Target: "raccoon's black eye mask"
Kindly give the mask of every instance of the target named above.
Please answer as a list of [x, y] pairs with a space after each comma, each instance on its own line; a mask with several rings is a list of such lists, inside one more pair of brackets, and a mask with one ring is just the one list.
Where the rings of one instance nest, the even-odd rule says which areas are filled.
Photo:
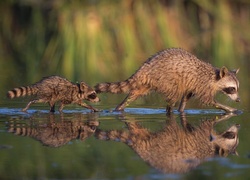
[[236, 93], [236, 89], [233, 87], [230, 87], [222, 89], [225, 93], [229, 94], [233, 94]]
[[88, 99], [95, 99], [97, 96], [95, 92], [92, 93], [86, 97], [90, 98]]
[[225, 132], [227, 133], [223, 134], [223, 137], [229, 139], [234, 139], [235, 137], [235, 133], [233, 132]]

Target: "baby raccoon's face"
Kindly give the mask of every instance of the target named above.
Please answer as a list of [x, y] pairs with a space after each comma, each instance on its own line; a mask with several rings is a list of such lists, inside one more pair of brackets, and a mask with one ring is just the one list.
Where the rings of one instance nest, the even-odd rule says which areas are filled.
[[99, 102], [100, 100], [97, 96], [96, 91], [94, 90], [89, 86], [85, 83], [83, 82], [80, 83], [81, 96], [83, 99], [93, 102]]
[[90, 91], [86, 94], [85, 99], [92, 102], [99, 102], [100, 100], [97, 96], [96, 92], [93, 90], [91, 91]]

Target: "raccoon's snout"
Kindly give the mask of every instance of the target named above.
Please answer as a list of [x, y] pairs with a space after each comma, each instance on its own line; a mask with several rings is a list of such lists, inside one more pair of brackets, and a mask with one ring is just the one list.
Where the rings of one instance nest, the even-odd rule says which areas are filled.
[[236, 102], [240, 102], [240, 98], [238, 94], [239, 93], [229, 94], [228, 94], [223, 91], [224, 93], [234, 101]]
[[100, 102], [101, 101], [100, 98], [96, 97], [95, 99], [89, 99], [89, 101], [94, 102]]

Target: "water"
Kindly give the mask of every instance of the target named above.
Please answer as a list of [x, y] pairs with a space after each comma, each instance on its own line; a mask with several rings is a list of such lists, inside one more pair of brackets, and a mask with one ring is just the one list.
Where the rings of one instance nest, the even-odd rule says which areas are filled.
[[[127, 127], [134, 129], [134, 133], [141, 131], [143, 132], [149, 130], [155, 134], [162, 132], [165, 127], [173, 128], [176, 127], [181, 127], [181, 121], [183, 118], [176, 110], [171, 118], [166, 116], [164, 108], [148, 107], [131, 107], [126, 109], [125, 112], [114, 112], [110, 109], [99, 106], [98, 109], [104, 109], [104, 111], [96, 113], [91, 113], [87, 110], [79, 107], [73, 106], [66, 107], [63, 114], [56, 113], [52, 114], [48, 113], [47, 107], [42, 105], [33, 107], [27, 113], [21, 112], [21, 108], [26, 105], [21, 103], [14, 106], [2, 105], [0, 111], [0, 179], [195, 179], [199, 179], [203, 178], [210, 179], [246, 179], [250, 178], [250, 163], [249, 159], [250, 155], [249, 133], [250, 124], [248, 119], [249, 115], [249, 111], [243, 111], [238, 115], [232, 116], [228, 119], [217, 123], [213, 129], [218, 132], [222, 132], [235, 124], [240, 124], [239, 137], [239, 143], [237, 150], [239, 156], [233, 155], [229, 155], [226, 157], [209, 157], [204, 161], [189, 159], [181, 162], [179, 166], [188, 164], [194, 165], [194, 167], [185, 169], [180, 167], [178, 171], [186, 170], [183, 172], [174, 172], [165, 165], [163, 159], [168, 155], [164, 154], [170, 150], [163, 146], [154, 149], [158, 152], [151, 154], [157, 159], [155, 164], [139, 155], [131, 145], [133, 144], [132, 139], [124, 140], [124, 138], [129, 131]], [[197, 128], [202, 122], [223, 117], [223, 111], [211, 109], [186, 109], [184, 118], [193, 126]], [[114, 132], [118, 133], [120, 137], [113, 135], [113, 140], [109, 140], [108, 135]], [[178, 160], [168, 164], [174, 165]], [[168, 134], [165, 138], [166, 139], [172, 136]], [[164, 144], [164, 139], [162, 139], [162, 144]], [[134, 139], [139, 138], [140, 134]]]

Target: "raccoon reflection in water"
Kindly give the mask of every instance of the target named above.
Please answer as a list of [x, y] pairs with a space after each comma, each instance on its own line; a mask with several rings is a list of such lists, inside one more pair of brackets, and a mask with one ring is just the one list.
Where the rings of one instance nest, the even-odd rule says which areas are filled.
[[126, 123], [127, 125], [128, 131], [122, 130], [121, 131], [117, 130], [104, 131], [97, 129], [95, 133], [96, 138], [102, 140], [111, 140], [123, 142], [133, 149], [141, 158], [154, 168], [166, 173], [182, 173], [187, 172], [196, 167], [208, 158], [219, 156], [227, 157], [230, 154], [237, 154], [236, 149], [239, 143], [238, 132], [240, 125], [236, 124], [231, 127], [222, 133], [217, 133], [213, 130], [214, 126], [218, 121], [228, 119], [232, 115], [226, 115], [216, 120], [208, 120], [202, 121], [198, 127], [195, 127], [188, 123], [185, 116], [181, 116], [182, 128], [175, 120], [171, 119], [168, 124], [159, 132], [151, 132], [147, 129], [142, 127], [139, 123], [131, 121]]
[[30, 124], [24, 124], [23, 121], [15, 120], [8, 124], [8, 132], [12, 133], [16, 135], [30, 137], [41, 142], [44, 145], [50, 147], [59, 147], [65, 145], [71, 141], [77, 139], [83, 141], [94, 134], [99, 123], [94, 116], [88, 115], [87, 116], [88, 121], [81, 120], [81, 117], [75, 118], [69, 120], [62, 117], [64, 116], [60, 116], [58, 122], [58, 118], [53, 114], [49, 114], [49, 121], [40, 121], [40, 125], [38, 121], [30, 121]]

